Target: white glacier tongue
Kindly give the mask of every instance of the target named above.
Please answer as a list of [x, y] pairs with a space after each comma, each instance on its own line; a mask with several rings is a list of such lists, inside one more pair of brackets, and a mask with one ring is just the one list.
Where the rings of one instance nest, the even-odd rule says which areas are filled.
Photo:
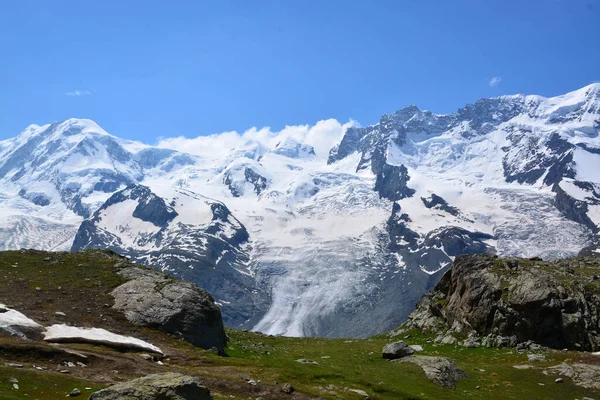
[[0, 249], [31, 247], [56, 250], [105, 247], [205, 286], [221, 305], [226, 325], [294, 336], [369, 336], [397, 326], [409, 315], [420, 296], [434, 284], [458, 254], [495, 252], [501, 255], [553, 258], [576, 254], [585, 247], [595, 244], [600, 220], [600, 83], [554, 98], [519, 95], [479, 100], [451, 114], [439, 115], [411, 106], [382, 117], [379, 123], [364, 128], [327, 119], [312, 126], [288, 127], [279, 132], [252, 129], [241, 135], [233, 133], [188, 139], [163, 139], [157, 147], [115, 138], [91, 121], [74, 119], [49, 125], [29, 127], [17, 137], [0, 142]]

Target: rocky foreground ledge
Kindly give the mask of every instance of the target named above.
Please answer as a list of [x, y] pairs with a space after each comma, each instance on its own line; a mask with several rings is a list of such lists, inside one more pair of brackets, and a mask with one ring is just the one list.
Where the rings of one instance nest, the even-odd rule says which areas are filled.
[[[125, 258], [111, 252], [93, 251], [76, 255], [46, 253], [33, 250], [20, 250], [24, 260], [33, 257], [41, 260], [38, 271], [15, 262], [8, 270], [5, 285], [14, 279], [12, 291], [13, 296], [6, 296], [4, 301], [16, 304], [15, 310], [0, 303], [0, 333], [26, 338], [35, 338], [37, 332], [45, 336], [43, 340], [62, 343], [75, 342], [112, 344], [116, 348], [140, 347], [144, 350], [161, 353], [160, 349], [137, 339], [114, 334], [111, 330], [127, 330], [128, 326], [123, 326], [122, 317], [135, 326], [155, 329], [205, 349], [213, 349], [222, 354], [226, 345], [226, 337], [220, 310], [209, 293], [192, 283], [177, 280], [159, 271], [131, 263]], [[23, 282], [32, 272], [37, 274], [29, 279], [36, 279], [34, 297], [18, 292], [19, 283]], [[52, 314], [52, 325], [42, 322], [49, 319], [43, 303], [62, 306]], [[114, 319], [111, 324], [106, 313], [108, 307], [114, 310]], [[92, 290], [89, 285], [106, 286], [105, 290]], [[91, 270], [99, 281], [94, 282], [87, 276]], [[96, 299], [101, 295], [107, 303], [102, 304]], [[71, 268], [77, 277], [64, 271]], [[109, 330], [97, 328], [106, 325], [110, 326]], [[78, 259], [76, 266], [66, 266]], [[31, 317], [38, 315], [42, 323]], [[80, 308], [82, 304], [87, 309], [83, 312]], [[10, 316], [14, 313], [18, 318]], [[102, 318], [97, 318], [98, 312]]]
[[551, 261], [536, 259], [501, 258], [485, 255], [470, 255], [457, 257], [452, 268], [446, 273], [432, 291], [421, 299], [409, 319], [393, 336], [411, 329], [434, 333], [437, 337], [435, 341], [445, 344], [461, 344], [468, 347], [523, 347], [540, 345], [551, 348], [598, 352], [600, 347], [600, 257], [583, 257]]

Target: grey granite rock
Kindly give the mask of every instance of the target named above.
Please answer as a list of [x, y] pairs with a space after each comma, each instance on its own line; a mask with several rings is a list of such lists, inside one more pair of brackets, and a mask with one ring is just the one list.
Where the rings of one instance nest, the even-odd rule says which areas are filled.
[[383, 347], [382, 354], [382, 358], [392, 360], [409, 356], [414, 354], [415, 350], [404, 342], [403, 341], [399, 341], [387, 345]]
[[111, 293], [115, 300], [114, 308], [123, 312], [127, 319], [132, 323], [157, 329], [181, 338], [190, 343], [206, 349], [216, 347], [219, 352], [223, 352], [226, 342], [226, 338], [220, 310], [209, 293], [191, 282], [178, 281], [158, 271], [133, 266], [124, 268], [118, 274], [130, 280], [116, 288]]
[[442, 387], [452, 389], [456, 388], [456, 381], [459, 379], [468, 377], [468, 375], [461, 369], [449, 358], [426, 356], [411, 356], [397, 360], [393, 362], [407, 362], [419, 365], [423, 370], [426, 376], [436, 384]]
[[91, 400], [154, 400], [158, 399], [165, 400], [208, 400], [212, 399], [209, 389], [202, 385], [201, 381], [197, 378], [170, 372], [168, 373], [150, 375], [124, 383], [120, 383], [92, 394], [89, 398]]

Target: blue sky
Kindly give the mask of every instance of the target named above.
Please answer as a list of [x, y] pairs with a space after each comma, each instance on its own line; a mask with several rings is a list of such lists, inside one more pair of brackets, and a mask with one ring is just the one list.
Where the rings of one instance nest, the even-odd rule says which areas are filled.
[[2, 2], [0, 16], [0, 139], [13, 136], [32, 123], [43, 124], [72, 117], [91, 118], [114, 135], [154, 143], [160, 136], [193, 136], [265, 126], [280, 129], [287, 125], [312, 124], [321, 119], [334, 118], [343, 122], [353, 119], [364, 125], [375, 123], [381, 115], [411, 104], [440, 113], [450, 112], [481, 97], [515, 93], [560, 94], [600, 80], [600, 0], [447, 0], [343, 1], [332, 0], [226, 1], [15, 0]]

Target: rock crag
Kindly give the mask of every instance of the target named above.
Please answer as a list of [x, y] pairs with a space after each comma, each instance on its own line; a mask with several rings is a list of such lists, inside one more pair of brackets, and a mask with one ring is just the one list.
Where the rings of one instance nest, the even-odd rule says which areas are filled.
[[600, 259], [591, 257], [574, 258], [545, 262], [540, 259], [499, 258], [486, 255], [457, 256], [452, 268], [447, 272], [433, 290], [419, 301], [416, 309], [402, 329], [414, 328], [437, 333], [437, 342], [451, 344], [459, 342], [470, 347], [483, 346], [513, 346], [530, 341], [552, 348], [560, 349], [564, 348], [597, 352], [600, 348], [600, 278]]

